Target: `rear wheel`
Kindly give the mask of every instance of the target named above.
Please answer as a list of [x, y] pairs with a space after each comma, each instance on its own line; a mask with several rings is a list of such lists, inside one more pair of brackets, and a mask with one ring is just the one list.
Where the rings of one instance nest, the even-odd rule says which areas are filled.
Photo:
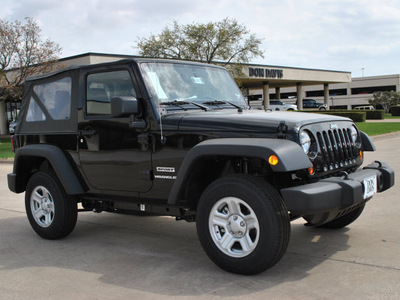
[[290, 223], [287, 210], [280, 196], [272, 186], [263, 180], [245, 175], [233, 175], [216, 180], [205, 190], [199, 202], [196, 219], [199, 239], [207, 255], [221, 268], [234, 273], [245, 274], [257, 274], [275, 265], [281, 258], [286, 250], [290, 235]]
[[66, 236], [71, 233], [75, 226], [77, 221], [77, 202], [73, 197], [66, 195], [65, 191], [57, 179], [44, 172], [39, 172], [34, 174], [33, 174], [28, 183], [25, 198], [25, 204], [27, 216], [32, 227], [37, 234], [43, 238], [48, 239], [58, 239]]

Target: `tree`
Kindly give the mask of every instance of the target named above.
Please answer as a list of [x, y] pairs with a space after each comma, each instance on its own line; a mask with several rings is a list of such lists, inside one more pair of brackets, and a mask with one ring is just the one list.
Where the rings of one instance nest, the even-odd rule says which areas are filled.
[[61, 52], [60, 45], [48, 39], [43, 42], [40, 35], [41, 30], [37, 23], [32, 18], [26, 17], [24, 25], [20, 21], [10, 22], [0, 19], [0, 100], [17, 101], [22, 99], [22, 90], [21, 85], [28, 75], [44, 73], [52, 70]]
[[372, 105], [377, 106], [381, 106], [385, 109], [386, 113], [389, 113], [390, 107], [396, 105], [400, 103], [400, 92], [390, 91], [386, 91], [382, 92], [374, 92], [373, 97], [368, 99], [368, 102]]
[[148, 38], [139, 38], [137, 45], [139, 51], [139, 55], [146, 57], [176, 59], [191, 60], [209, 63], [219, 62], [226, 66], [234, 73], [240, 72], [241, 68], [239, 64], [248, 63], [252, 58], [263, 57], [263, 52], [259, 47], [262, 41], [253, 34], [243, 25], [239, 24], [237, 20], [226, 18], [219, 22], [211, 22], [204, 24], [195, 23], [187, 25], [180, 25], [175, 20], [171, 28], [166, 26], [159, 35], [152, 35]]

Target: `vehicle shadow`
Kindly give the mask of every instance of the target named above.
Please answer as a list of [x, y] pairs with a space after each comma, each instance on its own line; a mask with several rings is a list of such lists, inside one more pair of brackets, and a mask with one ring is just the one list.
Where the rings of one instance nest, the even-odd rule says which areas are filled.
[[[307, 228], [298, 222], [292, 223], [292, 235], [287, 252], [278, 264], [264, 273], [253, 276], [244, 276], [228, 273], [215, 266], [204, 253], [198, 240], [194, 223], [179, 222], [167, 217], [145, 217], [120, 215], [104, 213], [100, 214], [79, 214], [78, 224], [73, 233], [65, 239], [52, 241], [42, 239], [35, 234], [24, 217], [0, 218], [0, 274], [4, 271], [31, 268], [56, 268], [60, 274], [69, 270], [77, 271], [77, 276], [87, 285], [95, 287], [102, 283], [139, 291], [168, 296], [182, 295], [187, 296], [236, 296], [252, 294], [258, 291], [265, 291], [286, 282], [298, 281], [308, 276], [310, 270], [329, 259], [338, 252], [349, 248], [347, 229], [330, 230]], [[87, 278], [87, 274], [96, 274], [94, 281]]]

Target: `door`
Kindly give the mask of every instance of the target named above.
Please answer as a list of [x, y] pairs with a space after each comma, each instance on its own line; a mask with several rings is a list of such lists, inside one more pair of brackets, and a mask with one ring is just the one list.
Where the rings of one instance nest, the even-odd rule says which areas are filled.
[[85, 96], [84, 120], [79, 124], [79, 156], [82, 168], [89, 184], [96, 189], [107, 191], [145, 192], [151, 189], [152, 184], [151, 171], [151, 153], [146, 140], [146, 135], [134, 129], [129, 127], [129, 118], [111, 118], [111, 97], [121, 96], [137, 97], [135, 85], [132, 74], [129, 69], [107, 70], [84, 74], [81, 80], [85, 80], [86, 87]]

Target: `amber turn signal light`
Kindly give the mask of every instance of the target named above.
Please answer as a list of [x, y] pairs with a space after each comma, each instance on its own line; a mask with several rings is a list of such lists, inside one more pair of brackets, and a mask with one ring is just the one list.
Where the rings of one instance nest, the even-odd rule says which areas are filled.
[[360, 150], [360, 154], [359, 152], [360, 156], [360, 159], [363, 160], [363, 151]]
[[279, 160], [277, 156], [273, 155], [271, 155], [268, 160], [269, 164], [274, 166], [278, 164]]
[[315, 174], [315, 170], [314, 167], [309, 167], [311, 168], [308, 168], [309, 175], [314, 175]]

